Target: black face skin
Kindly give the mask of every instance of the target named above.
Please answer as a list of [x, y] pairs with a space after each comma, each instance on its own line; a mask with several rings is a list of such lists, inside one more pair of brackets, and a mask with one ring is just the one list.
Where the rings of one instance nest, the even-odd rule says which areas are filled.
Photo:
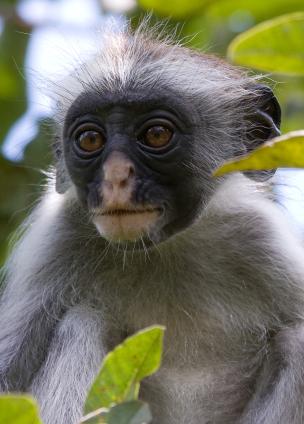
[[[71, 178], [77, 189], [79, 199], [89, 210], [100, 206], [102, 201], [99, 191], [102, 180], [102, 165], [112, 152], [120, 152], [127, 156], [134, 164], [136, 181], [133, 196], [134, 205], [154, 205], [161, 208], [162, 215], [158, 222], [158, 227], [150, 236], [154, 242], [159, 242], [191, 224], [195, 218], [201, 205], [201, 193], [193, 189], [193, 175], [184, 165], [191, 156], [191, 151], [194, 137], [193, 130], [195, 126], [190, 117], [195, 118], [195, 112], [186, 110], [183, 104], [173, 104], [172, 98], [149, 97], [148, 93], [101, 94], [94, 92], [80, 95], [69, 110], [66, 118], [64, 130], [64, 154], [67, 168]], [[148, 127], [164, 124], [172, 130], [172, 138], [167, 146], [159, 148], [152, 148], [141, 143], [141, 135]], [[84, 154], [78, 149], [75, 140], [80, 132], [87, 129], [93, 129], [104, 135], [105, 143], [101, 150], [89, 155]]]

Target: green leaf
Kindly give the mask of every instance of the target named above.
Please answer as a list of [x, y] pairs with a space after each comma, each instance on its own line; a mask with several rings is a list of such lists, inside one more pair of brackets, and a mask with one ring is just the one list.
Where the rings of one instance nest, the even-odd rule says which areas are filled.
[[278, 16], [289, 13], [302, 11], [304, 9], [303, 0], [277, 0], [273, 1], [257, 0], [252, 1], [244, 0], [220, 0], [211, 2], [206, 13], [207, 18], [211, 19], [213, 22], [218, 19], [226, 20], [229, 25], [237, 18], [243, 16], [244, 20], [250, 19], [253, 23], [258, 22]]
[[106, 424], [145, 424], [151, 422], [152, 418], [149, 406], [145, 403], [137, 400], [132, 400], [134, 401], [125, 402], [121, 404], [117, 405], [110, 409], [110, 411], [106, 419]]
[[101, 407], [108, 407], [127, 400], [133, 400], [138, 397], [139, 383], [143, 378], [148, 376], [155, 372], [159, 368], [161, 360], [164, 328], [160, 326], [153, 326], [139, 332], [128, 338], [105, 357], [102, 367], [90, 391], [86, 403], [85, 408], [86, 414]]
[[247, 66], [262, 70], [293, 75], [304, 75], [304, 12], [300, 12], [282, 16], [262, 23], [241, 34], [233, 40], [228, 49], [228, 58], [232, 61], [238, 64]]
[[27, 396], [9, 395], [5, 395], [0, 397], [0, 424], [43, 424], [39, 418], [37, 405], [33, 398]]
[[260, 170], [278, 168], [276, 167], [289, 168], [304, 168], [304, 130], [300, 130], [298, 131], [294, 131], [282, 136], [277, 137], [245, 156], [225, 163], [212, 174], [215, 176], [220, 176], [227, 173], [235, 171]]
[[194, 0], [190, 1], [180, 0], [166, 0], [168, 1], [160, 0], [139, 0], [138, 2], [141, 7], [150, 11], [152, 11], [162, 16], [167, 16], [176, 19], [181, 19], [193, 15], [197, 13], [197, 11], [202, 10], [205, 5], [208, 4], [208, 0]]

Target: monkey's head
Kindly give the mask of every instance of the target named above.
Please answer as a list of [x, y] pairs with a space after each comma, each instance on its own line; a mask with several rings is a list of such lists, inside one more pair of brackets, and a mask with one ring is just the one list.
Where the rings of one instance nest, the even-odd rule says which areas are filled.
[[[62, 91], [57, 114], [60, 122], [64, 122], [60, 129], [60, 136], [56, 145], [57, 161], [57, 190], [62, 193], [71, 185], [75, 186], [79, 201], [88, 211], [101, 235], [108, 240], [134, 243], [142, 239], [157, 243], [186, 228], [200, 217], [221, 179], [212, 179], [212, 171], [223, 161], [251, 150], [279, 133], [280, 108], [271, 90], [224, 61], [163, 41], [155, 40], [141, 31], [134, 34], [127, 31], [104, 38], [102, 51], [92, 62], [86, 63], [66, 81]], [[261, 180], [269, 177], [271, 172], [248, 172], [250, 178]]]

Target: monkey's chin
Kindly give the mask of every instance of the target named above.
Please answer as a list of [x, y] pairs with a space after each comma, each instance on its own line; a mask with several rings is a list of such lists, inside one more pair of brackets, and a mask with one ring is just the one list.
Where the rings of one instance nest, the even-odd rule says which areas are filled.
[[135, 242], [148, 235], [151, 230], [155, 225], [161, 213], [157, 209], [151, 210], [147, 210], [142, 210], [128, 212], [127, 210], [122, 213], [98, 214], [93, 217], [93, 221], [101, 236], [110, 241], [115, 242]]

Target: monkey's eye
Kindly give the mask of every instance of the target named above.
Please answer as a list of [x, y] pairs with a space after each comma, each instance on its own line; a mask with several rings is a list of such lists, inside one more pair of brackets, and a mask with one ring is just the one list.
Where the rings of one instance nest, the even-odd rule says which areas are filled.
[[83, 151], [89, 153], [93, 153], [103, 148], [105, 144], [105, 137], [100, 132], [93, 130], [88, 130], [79, 134], [76, 138], [76, 143], [79, 148]]
[[144, 144], [150, 147], [154, 148], [158, 148], [165, 147], [170, 141], [173, 135], [173, 131], [167, 127], [162, 125], [157, 125], [150, 127], [142, 136], [140, 141]]

